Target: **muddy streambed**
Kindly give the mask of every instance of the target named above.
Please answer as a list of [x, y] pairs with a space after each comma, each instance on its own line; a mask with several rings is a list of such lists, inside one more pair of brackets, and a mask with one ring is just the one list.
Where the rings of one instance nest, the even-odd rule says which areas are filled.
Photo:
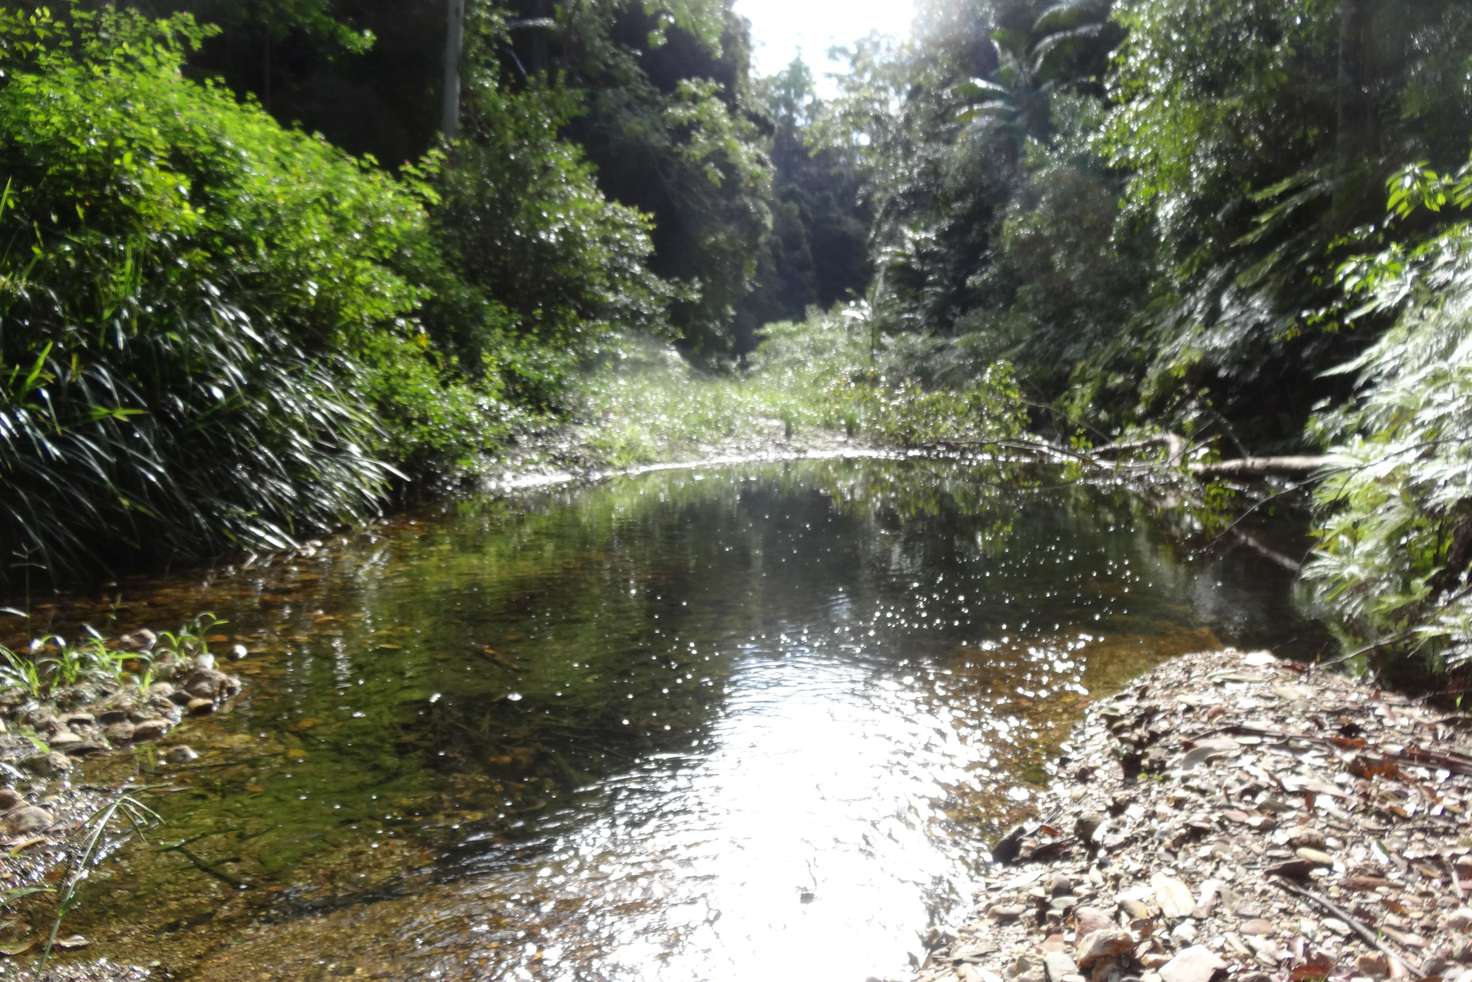
[[202, 753], [185, 767], [164, 766], [150, 747], [88, 765], [87, 780], [136, 775], [168, 824], [149, 840], [124, 842], [90, 879], [65, 929], [92, 940], [86, 955], [157, 966], [162, 978], [320, 978], [859, 979], [903, 977], [932, 935], [961, 913], [983, 842], [1039, 787], [1050, 752], [1088, 703], [1173, 655], [1226, 643], [1311, 654], [1323, 639], [1294, 609], [1286, 573], [1247, 550], [1192, 559], [1142, 500], [1103, 488], [1020, 490], [935, 461], [827, 460], [668, 472], [505, 500], [468, 501], [333, 542], [310, 557], [193, 580], [126, 587], [109, 605], [119, 623], [165, 625], [211, 609], [253, 654], [234, 666], [247, 688], [226, 713], [186, 725], [170, 738]]

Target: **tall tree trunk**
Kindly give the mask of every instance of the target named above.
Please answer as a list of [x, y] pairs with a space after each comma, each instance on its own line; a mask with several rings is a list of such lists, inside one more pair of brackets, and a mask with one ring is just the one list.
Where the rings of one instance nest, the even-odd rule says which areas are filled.
[[1356, 210], [1364, 205], [1362, 193], [1376, 147], [1376, 117], [1371, 80], [1371, 42], [1375, 0], [1341, 0], [1337, 90], [1337, 161], [1341, 180], [1335, 209], [1343, 217], [1352, 219]]
[[445, 137], [452, 140], [459, 136], [460, 127], [461, 65], [464, 40], [465, 0], [447, 0], [447, 26], [444, 57], [444, 74], [442, 90], [442, 130]]

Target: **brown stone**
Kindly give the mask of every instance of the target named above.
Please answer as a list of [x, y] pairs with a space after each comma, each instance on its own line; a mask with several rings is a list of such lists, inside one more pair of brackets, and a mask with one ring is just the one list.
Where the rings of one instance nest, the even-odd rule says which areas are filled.
[[1093, 907], [1085, 906], [1078, 908], [1075, 915], [1077, 937], [1082, 938], [1095, 932], [1115, 927], [1116, 925], [1113, 919], [1103, 911]]
[[133, 739], [138, 742], [158, 739], [164, 735], [170, 727], [169, 721], [161, 719], [151, 719], [138, 723], [134, 728]]
[[115, 744], [125, 744], [131, 742], [134, 736], [135, 726], [129, 722], [119, 722], [107, 726], [104, 730], [104, 734], [109, 741]]
[[1079, 968], [1088, 972], [1098, 961], [1117, 958], [1130, 954], [1134, 945], [1134, 938], [1128, 932], [1116, 927], [1109, 927], [1089, 933], [1078, 945], [1076, 962]]
[[25, 835], [41, 832], [53, 824], [54, 819], [50, 812], [37, 806], [24, 806], [13, 811], [6, 816], [5, 825], [7, 832], [12, 835]]
[[1360, 955], [1355, 964], [1357, 974], [1369, 978], [1387, 978], [1390, 973], [1390, 966], [1388, 958], [1382, 953], [1367, 954]]

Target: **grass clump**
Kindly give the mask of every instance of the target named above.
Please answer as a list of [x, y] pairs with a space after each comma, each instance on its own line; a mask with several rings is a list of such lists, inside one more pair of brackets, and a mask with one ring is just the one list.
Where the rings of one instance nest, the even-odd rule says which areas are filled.
[[155, 669], [167, 663], [187, 663], [201, 655], [210, 655], [207, 634], [225, 623], [210, 613], [203, 613], [174, 631], [163, 631], [145, 643], [131, 644], [126, 638], [115, 646], [90, 627], [86, 628], [87, 639], [73, 643], [55, 634], [34, 639], [20, 652], [0, 644], [0, 692], [15, 690], [31, 698], [49, 697], [58, 691], [86, 683], [101, 682], [115, 688], [129, 682], [146, 691], [154, 679]]

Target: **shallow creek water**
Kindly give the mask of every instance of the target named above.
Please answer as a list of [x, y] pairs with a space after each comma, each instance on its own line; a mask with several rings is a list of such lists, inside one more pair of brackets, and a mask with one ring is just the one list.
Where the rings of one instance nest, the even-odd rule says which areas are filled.
[[1088, 702], [1170, 656], [1224, 642], [1306, 652], [1322, 639], [1293, 609], [1286, 573], [1245, 550], [1192, 561], [1142, 502], [1115, 490], [998, 488], [954, 463], [862, 460], [749, 465], [655, 474], [508, 500], [469, 501], [332, 542], [308, 559], [125, 590], [114, 608], [120, 622], [160, 625], [211, 609], [253, 653], [235, 666], [247, 688], [226, 713], [183, 726], [168, 741], [191, 743], [203, 756], [185, 767], [161, 767], [152, 748], [91, 766], [94, 777], [137, 769], [167, 825], [147, 842], [129, 841], [90, 879], [65, 929], [91, 938], [91, 954], [160, 965], [166, 978], [853, 979], [903, 977], [930, 933], [964, 910], [975, 857], [1043, 779], [1051, 751]]

